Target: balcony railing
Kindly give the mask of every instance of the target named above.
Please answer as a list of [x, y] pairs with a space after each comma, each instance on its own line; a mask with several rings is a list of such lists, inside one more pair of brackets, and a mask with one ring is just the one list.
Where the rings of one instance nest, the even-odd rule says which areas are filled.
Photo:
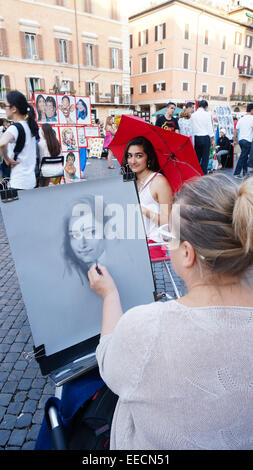
[[239, 76], [250, 78], [253, 78], [253, 69], [251, 67], [245, 66], [239, 66], [238, 68], [239, 72]]
[[236, 95], [232, 94], [231, 96], [230, 94], [230, 101], [234, 101], [247, 102], [252, 102], [253, 100], [253, 96], [251, 95]]

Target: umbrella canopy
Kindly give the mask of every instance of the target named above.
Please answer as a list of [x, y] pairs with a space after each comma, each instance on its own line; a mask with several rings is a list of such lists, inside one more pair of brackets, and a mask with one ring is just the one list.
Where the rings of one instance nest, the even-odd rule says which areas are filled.
[[[166, 110], [167, 108], [165, 107], [152, 114], [152, 116], [164, 115], [166, 114]], [[176, 107], [174, 112], [173, 115], [174, 116], [178, 114], [182, 111], [182, 108]]]
[[190, 137], [178, 134], [153, 125], [146, 122], [141, 118], [133, 116], [123, 115], [118, 129], [109, 147], [121, 165], [122, 164], [125, 148], [128, 142], [135, 137], [143, 136], [152, 143], [157, 155], [160, 167], [167, 179], [171, 187], [173, 194], [181, 189], [183, 183], [190, 178], [203, 175], [203, 173], [198, 160]]

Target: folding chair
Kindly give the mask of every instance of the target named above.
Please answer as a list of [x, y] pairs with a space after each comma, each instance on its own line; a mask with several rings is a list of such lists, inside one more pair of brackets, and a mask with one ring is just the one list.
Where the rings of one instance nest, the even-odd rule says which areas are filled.
[[58, 156], [56, 157], [43, 157], [41, 160], [39, 172], [39, 181], [45, 181], [50, 179], [51, 178], [59, 178], [59, 180], [57, 184], [60, 184], [61, 180], [61, 179], [64, 175], [64, 170], [63, 166], [64, 158], [63, 156]]
[[[181, 296], [171, 272], [169, 265], [170, 257], [171, 256], [168, 256], [166, 251], [164, 251], [164, 255], [162, 256], [156, 256], [152, 254], [152, 250], [150, 250], [150, 254], [151, 262], [152, 264], [161, 263], [162, 263], [167, 273], [172, 285], [176, 298], [180, 298]], [[167, 243], [158, 242], [158, 243], [149, 242], [148, 245], [149, 248], [156, 247], [168, 246]], [[166, 293], [162, 293], [162, 297], [166, 297], [170, 301], [173, 297], [169, 295], [169, 294], [165, 292]]]

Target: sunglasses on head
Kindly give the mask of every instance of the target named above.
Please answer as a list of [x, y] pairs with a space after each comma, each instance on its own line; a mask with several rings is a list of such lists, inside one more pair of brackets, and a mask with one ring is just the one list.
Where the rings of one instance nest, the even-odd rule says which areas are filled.
[[169, 225], [167, 224], [160, 226], [158, 230], [164, 242], [168, 242], [174, 239], [174, 240], [176, 239], [175, 235], [172, 234], [169, 229]]

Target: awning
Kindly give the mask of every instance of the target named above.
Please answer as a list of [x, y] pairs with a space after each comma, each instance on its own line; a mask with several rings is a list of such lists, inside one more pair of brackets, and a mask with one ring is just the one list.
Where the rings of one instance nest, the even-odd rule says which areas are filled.
[[[166, 107], [165, 107], [152, 114], [152, 116], [165, 115], [166, 113]], [[179, 108], [177, 106], [173, 114], [174, 116], [178, 114], [182, 111], [182, 108]]]
[[246, 13], [246, 16], [252, 19], [253, 19], [253, 15], [249, 13]]

